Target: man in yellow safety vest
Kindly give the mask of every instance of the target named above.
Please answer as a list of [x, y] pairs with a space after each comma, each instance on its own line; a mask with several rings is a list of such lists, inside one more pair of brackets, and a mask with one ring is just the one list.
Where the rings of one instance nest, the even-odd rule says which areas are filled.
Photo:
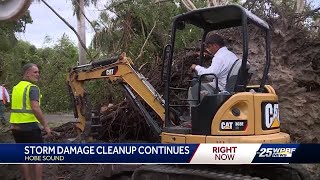
[[[39, 87], [33, 83], [38, 83], [40, 77], [39, 70], [36, 64], [28, 63], [22, 67], [23, 79], [13, 88], [12, 95], [11, 110], [10, 121], [13, 135], [16, 143], [43, 143], [43, 139], [41, 134], [41, 130], [38, 124], [41, 123], [41, 124], [48, 135], [51, 135], [51, 130], [48, 125], [47, 121], [44, 118], [44, 116], [40, 107], [41, 96]], [[42, 170], [43, 168], [41, 164], [32, 165], [24, 164], [23, 163], [22, 168], [24, 179], [28, 180], [32, 178], [32, 174], [35, 174], [35, 179], [42, 179]]]

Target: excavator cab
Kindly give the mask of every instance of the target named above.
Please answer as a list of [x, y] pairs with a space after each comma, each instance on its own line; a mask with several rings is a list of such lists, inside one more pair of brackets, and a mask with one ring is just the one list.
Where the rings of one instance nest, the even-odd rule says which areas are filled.
[[[162, 142], [169, 143], [287, 143], [291, 140], [289, 135], [280, 131], [279, 109], [278, 98], [273, 88], [266, 84], [268, 71], [270, 66], [270, 27], [266, 22], [242, 7], [237, 5], [228, 5], [199, 9], [185, 13], [174, 17], [171, 32], [171, 38], [170, 43], [165, 47], [164, 52], [162, 77], [164, 78], [165, 86], [165, 124], [161, 135]], [[200, 64], [202, 64], [204, 57], [205, 39], [209, 32], [236, 27], [241, 30], [242, 44], [242, 58], [234, 63], [228, 75], [226, 90], [222, 92], [218, 90], [201, 98], [200, 97], [200, 89], [203, 77], [208, 76], [215, 76], [214, 81], [218, 88], [218, 81], [215, 74], [207, 74], [197, 77], [197, 83], [199, 83], [198, 97], [196, 101], [196, 105], [191, 106], [191, 127], [177, 126], [172, 123], [171, 116], [175, 108], [186, 106], [186, 99], [182, 100], [180, 104], [173, 104], [171, 96], [177, 90], [181, 90], [181, 88], [173, 87], [171, 82], [173, 58], [177, 32], [183, 29], [188, 23], [202, 30], [200, 53]], [[248, 72], [248, 48], [249, 39], [248, 28], [249, 24], [258, 27], [264, 33], [265, 43], [265, 65], [262, 77], [258, 85], [248, 86], [248, 80], [250, 76]]]

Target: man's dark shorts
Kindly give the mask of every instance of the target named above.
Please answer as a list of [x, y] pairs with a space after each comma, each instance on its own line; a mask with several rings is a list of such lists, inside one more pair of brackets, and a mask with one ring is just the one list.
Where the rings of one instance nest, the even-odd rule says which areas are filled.
[[26, 124], [19, 124], [19, 128], [17, 129], [12, 129], [12, 133], [16, 143], [42, 143], [44, 142], [42, 136], [41, 131], [37, 124], [30, 123]]

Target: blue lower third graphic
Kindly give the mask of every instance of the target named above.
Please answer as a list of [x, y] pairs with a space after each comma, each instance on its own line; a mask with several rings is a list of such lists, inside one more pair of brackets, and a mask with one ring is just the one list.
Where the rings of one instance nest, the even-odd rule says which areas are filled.
[[0, 163], [188, 163], [199, 145], [198, 144], [184, 145], [174, 144], [170, 145], [156, 144], [1, 144], [0, 153]]
[[[152, 163], [159, 164], [177, 164], [194, 163], [211, 162], [206, 160], [213, 157], [212, 151], [216, 153], [221, 144], [211, 144], [212, 147], [206, 148], [200, 144], [109, 144], [104, 144], [0, 144], [0, 164], [37, 163], [62, 163], [77, 164], [81, 163], [90, 164], [98, 164], [102, 163], [109, 164], [125, 163], [144, 164]], [[240, 148], [246, 146], [245, 144], [237, 144], [233, 145], [225, 145], [231, 148], [229, 152], [222, 149], [224, 153], [219, 160], [225, 160], [222, 158], [231, 157], [227, 163], [241, 163], [245, 164], [256, 163], [262, 163], [260, 164], [270, 163], [274, 164], [279, 163], [320, 163], [320, 144], [257, 144], [255, 151], [235, 151], [236, 148]], [[256, 153], [251, 155], [247, 153]]]

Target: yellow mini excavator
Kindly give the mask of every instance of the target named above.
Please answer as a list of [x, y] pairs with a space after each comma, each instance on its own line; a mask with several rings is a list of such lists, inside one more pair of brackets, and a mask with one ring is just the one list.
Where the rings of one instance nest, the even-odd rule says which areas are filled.
[[[123, 54], [116, 58], [112, 58], [75, 67], [69, 73], [67, 79], [71, 96], [74, 104], [75, 117], [79, 119], [77, 126], [83, 138], [96, 135], [100, 120], [96, 117], [92, 117], [90, 101], [87, 93], [84, 88], [84, 82], [97, 79], [106, 79], [113, 83], [120, 84], [133, 104], [141, 111], [151, 129], [160, 136], [162, 143], [290, 143], [290, 135], [280, 131], [280, 126], [278, 96], [275, 91], [270, 85], [266, 85], [267, 76], [270, 64], [270, 27], [266, 22], [242, 7], [237, 5], [228, 5], [194, 10], [174, 17], [172, 26], [170, 43], [164, 48], [163, 67], [162, 75], [165, 85], [164, 98], [158, 93], [142, 74], [135, 69], [131, 60]], [[177, 31], [182, 30], [187, 24], [202, 29], [202, 42], [204, 41], [208, 33], [216, 30], [237, 27], [241, 30], [243, 48], [242, 59], [235, 62], [228, 75], [226, 91], [222, 92], [218, 91], [200, 98], [200, 88], [198, 98], [194, 100], [186, 99], [180, 99], [181, 103], [173, 102], [171, 96], [174, 91], [188, 91], [187, 88], [172, 87], [171, 78], [174, 51]], [[194, 178], [201, 179], [306, 179], [302, 171], [291, 166], [223, 166], [219, 165], [203, 166], [172, 166], [154, 165], [152, 166], [143, 166], [134, 170], [133, 179], [169, 179], [175, 179], [179, 177], [186, 179]], [[265, 37], [265, 66], [261, 80], [258, 85], [248, 85], [249, 74], [247, 65], [248, 55], [248, 24], [258, 27], [263, 33]], [[177, 109], [188, 106], [188, 101], [195, 101], [196, 105], [190, 107], [191, 126], [184, 126], [172, 122], [184, 122], [185, 118]], [[160, 123], [153, 117], [137, 96], [147, 103], [162, 122]], [[200, 63], [204, 58], [204, 43], [201, 44], [200, 53]], [[203, 77], [208, 76], [215, 77], [214, 73], [197, 77], [197, 83], [201, 84]], [[214, 83], [218, 83], [217, 77]]]

